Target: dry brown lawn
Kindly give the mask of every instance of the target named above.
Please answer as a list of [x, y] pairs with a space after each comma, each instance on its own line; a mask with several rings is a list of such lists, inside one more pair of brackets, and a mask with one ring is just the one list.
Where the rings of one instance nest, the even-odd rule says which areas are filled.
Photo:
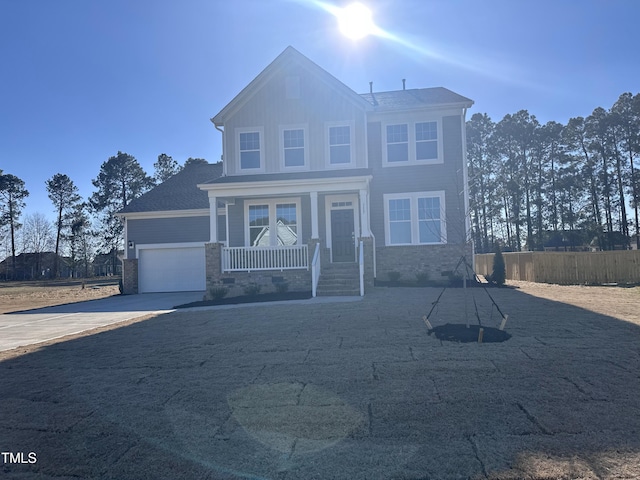
[[36, 282], [0, 282], [0, 314], [71, 303], [108, 297], [119, 293], [117, 280], [109, 279], [93, 279], [84, 283], [80, 281]]
[[[439, 294], [440, 289], [378, 288], [359, 302], [304, 305], [251, 306], [235, 309], [178, 311], [60, 343], [0, 361], [0, 444], [11, 450], [37, 452], [38, 464], [0, 467], [9, 478], [279, 479], [484, 479], [489, 480], [640, 479], [640, 288], [560, 286], [511, 281], [511, 288], [488, 290], [509, 317], [507, 329], [513, 337], [504, 343], [479, 345], [442, 342], [427, 334], [422, 318]], [[473, 315], [473, 295], [486, 326], [500, 321], [483, 291], [476, 289], [446, 291], [432, 317], [433, 325], [464, 322], [464, 310]]]

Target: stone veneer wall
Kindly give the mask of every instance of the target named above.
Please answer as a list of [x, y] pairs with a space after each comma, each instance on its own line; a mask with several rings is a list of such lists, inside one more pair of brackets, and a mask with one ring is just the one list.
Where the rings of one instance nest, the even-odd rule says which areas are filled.
[[[311, 276], [311, 270], [275, 270], [248, 272], [221, 272], [221, 250], [223, 245], [218, 243], [207, 243], [205, 247], [206, 271], [206, 291], [205, 298], [210, 299], [209, 292], [211, 288], [218, 286], [224, 286], [229, 289], [226, 298], [245, 294], [245, 288], [251, 284], [256, 284], [261, 286], [260, 293], [269, 293], [276, 292], [276, 283], [288, 282], [288, 291], [311, 291], [312, 287]], [[309, 256], [314, 255], [310, 244], [309, 249]]]
[[[416, 281], [416, 274], [428, 273], [430, 281], [445, 282], [449, 279], [441, 273], [450, 272], [454, 270], [462, 255], [466, 255], [467, 261], [471, 266], [473, 261], [472, 246], [468, 244], [422, 245], [410, 246], [393, 246], [377, 247], [377, 281], [389, 281], [389, 272], [400, 272], [401, 280]], [[460, 265], [458, 272], [461, 276], [465, 273], [464, 265]]]
[[138, 259], [124, 259], [122, 262], [123, 274], [122, 272], [123, 290], [124, 294], [138, 294]]

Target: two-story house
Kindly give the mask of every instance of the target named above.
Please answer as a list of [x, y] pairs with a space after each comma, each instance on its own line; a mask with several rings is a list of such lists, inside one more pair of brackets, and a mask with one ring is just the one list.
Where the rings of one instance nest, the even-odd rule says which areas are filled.
[[126, 221], [124, 274], [126, 291], [205, 290], [222, 283], [239, 295], [248, 284], [259, 284], [264, 292], [285, 281], [290, 290], [305, 290], [320, 294], [364, 294], [377, 279], [387, 280], [392, 271], [409, 280], [425, 273], [436, 281], [444, 271], [452, 271], [463, 254], [470, 256], [465, 144], [465, 114], [473, 101], [444, 88], [404, 89], [388, 92], [357, 94], [292, 47], [287, 48], [211, 120], [222, 135], [223, 164], [191, 166], [132, 203], [120, 213]]

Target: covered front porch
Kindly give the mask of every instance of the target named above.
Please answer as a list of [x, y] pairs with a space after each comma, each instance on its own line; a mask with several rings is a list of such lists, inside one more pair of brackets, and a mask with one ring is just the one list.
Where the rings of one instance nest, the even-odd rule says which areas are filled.
[[[207, 256], [207, 285], [226, 283], [244, 284], [259, 281], [265, 288], [285, 281], [291, 289], [309, 289], [315, 297], [322, 270], [338, 264], [352, 264], [364, 276], [367, 245], [372, 244], [369, 223], [369, 183], [371, 176], [368, 171], [357, 171], [358, 175], [329, 172], [306, 173], [312, 177], [292, 178], [295, 174], [262, 175], [260, 179], [249, 180], [245, 177], [225, 177], [199, 187], [208, 191], [210, 206], [210, 245], [216, 245], [217, 254]], [[227, 231], [219, 232], [218, 217], [221, 211], [213, 206], [224, 204]], [[364, 294], [365, 279], [359, 278], [359, 293]]]

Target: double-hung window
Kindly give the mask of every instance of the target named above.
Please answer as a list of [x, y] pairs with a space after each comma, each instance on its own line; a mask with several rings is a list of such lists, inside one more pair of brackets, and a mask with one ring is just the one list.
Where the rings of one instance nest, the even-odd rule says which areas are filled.
[[246, 131], [238, 133], [238, 141], [240, 168], [241, 170], [250, 169], [262, 169], [262, 164], [261, 131]]
[[386, 245], [446, 244], [446, 230], [444, 220], [444, 192], [411, 192], [413, 193], [389, 194], [384, 195]]
[[304, 129], [299, 129], [286, 129], [282, 130], [283, 138], [283, 145], [284, 167], [305, 167], [305, 140]]
[[441, 206], [439, 196], [433, 197], [417, 197], [418, 228], [418, 237], [419, 243], [442, 243], [442, 237]]
[[409, 149], [408, 126], [407, 124], [398, 124], [394, 125], [386, 125], [387, 155], [387, 162], [393, 163], [396, 162], [407, 162], [409, 159]]
[[299, 244], [299, 234], [300, 222], [299, 218], [300, 206], [299, 199], [281, 199], [261, 201], [248, 204], [246, 208], [248, 223], [246, 232], [248, 247], [290, 246]]
[[269, 204], [266, 205], [249, 205], [248, 213], [249, 225], [249, 245], [253, 247], [270, 245], [270, 230]]
[[276, 213], [276, 217], [277, 245], [281, 245], [288, 246], [297, 244], [298, 236], [298, 230], [297, 207], [296, 203], [278, 203], [275, 205]]
[[438, 158], [437, 137], [437, 122], [421, 122], [415, 124], [416, 148], [416, 158], [418, 161], [423, 160], [433, 160]]
[[440, 129], [438, 121], [418, 121], [413, 123], [401, 124], [389, 124], [384, 126], [383, 135], [384, 153], [383, 166], [411, 165], [420, 165], [438, 163], [442, 163], [442, 148], [439, 144]]
[[351, 163], [351, 130], [350, 126], [331, 126], [328, 128], [329, 144], [329, 163], [332, 165], [343, 165]]

